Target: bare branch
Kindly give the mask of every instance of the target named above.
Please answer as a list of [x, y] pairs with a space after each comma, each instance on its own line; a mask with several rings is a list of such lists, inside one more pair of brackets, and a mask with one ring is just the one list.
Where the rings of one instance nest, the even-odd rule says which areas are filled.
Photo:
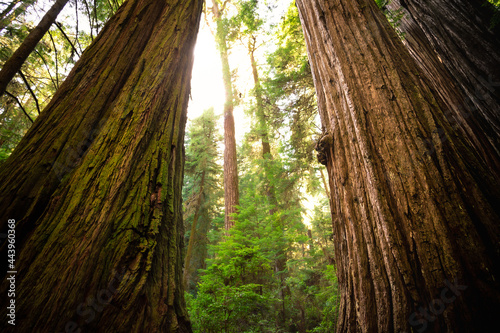
[[225, 0], [222, 5], [222, 6], [220, 10], [221, 12], [225, 12], [223, 11], [227, 8], [226, 7], [230, 0]]
[[65, 32], [61, 24], [57, 22], [55, 22], [55, 24], [60, 31], [68, 42], [72, 48], [75, 53], [80, 57], [80, 54]]
[[5, 91], [6, 96], [7, 95], [16, 101], [21, 109], [29, 120], [32, 122], [30, 123], [34, 123], [33, 119], [30, 117], [24, 108], [22, 104], [17, 97], [7, 91]]
[[57, 85], [50, 71], [50, 68], [47, 63], [45, 58], [39, 51], [35, 49], [35, 51], [42, 60], [44, 64], [49, 75], [50, 79], [51, 80], [53, 84], [55, 89], [57, 89]]
[[56, 78], [57, 88], [59, 88], [59, 79], [58, 62], [58, 54], [56, 45], [53, 38], [52, 34], [49, 29], [48, 33], [50, 38], [51, 39], [54, 50], [55, 56], [55, 60]]
[[93, 28], [94, 27], [93, 20], [89, 6], [86, 0], [83, 1], [87, 14], [87, 15], [89, 19], [90, 30], [91, 40], [93, 40], [94, 39]]
[[38, 114], [40, 114], [40, 109], [38, 100], [27, 79], [20, 69], [18, 72], [18, 73], [21, 77], [30, 93], [34, 100], [37, 108]]

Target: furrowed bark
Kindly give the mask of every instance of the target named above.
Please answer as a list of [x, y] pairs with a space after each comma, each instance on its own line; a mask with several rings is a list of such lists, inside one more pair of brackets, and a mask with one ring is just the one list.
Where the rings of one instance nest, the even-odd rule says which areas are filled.
[[486, 331], [495, 324], [500, 308], [499, 276], [500, 250], [500, 203], [498, 171], [489, 169], [469, 141], [462, 137], [445, 111], [443, 100], [429, 88], [429, 84], [373, 0], [341, 1], [313, 0], [298, 0], [297, 4], [303, 26], [315, 83], [321, 120], [331, 140], [326, 148], [327, 166], [330, 182], [336, 262], [341, 300], [337, 332], [395, 332], [424, 331], [443, 332]]
[[[81, 330], [85, 332], [191, 332], [184, 305], [182, 282], [182, 265], [183, 229], [181, 206], [184, 150], [183, 141], [194, 49], [202, 7], [202, 0], [179, 1], [130, 0], [122, 6], [83, 55], [45, 110], [36, 121], [0, 170], [1, 187], [0, 214], [3, 231], [8, 218], [18, 220], [16, 228], [16, 332], [56, 332]], [[2, 320], [2, 331], [11, 332], [14, 328]], [[6, 318], [6, 299], [2, 297], [2, 317]], [[7, 283], [2, 278], [1, 292], [6, 295]]]
[[20, 69], [28, 57], [35, 48], [38, 43], [49, 29], [54, 22], [61, 11], [69, 0], [57, 0], [51, 8], [47, 12], [37, 26], [29, 34], [23, 42], [10, 58], [6, 62], [0, 71], [0, 96], [3, 95], [9, 83]]
[[429, 1], [393, 0], [386, 6], [391, 12], [401, 11], [405, 13], [400, 22], [399, 29], [405, 33], [405, 45], [421, 70], [425, 73], [433, 87], [446, 104], [447, 115], [455, 119], [455, 127], [462, 131], [462, 135], [480, 152], [485, 163], [493, 169], [500, 169], [500, 40], [497, 33], [489, 29], [492, 13], [486, 1], [467, 1], [463, 0], [451, 1], [433, 0]]

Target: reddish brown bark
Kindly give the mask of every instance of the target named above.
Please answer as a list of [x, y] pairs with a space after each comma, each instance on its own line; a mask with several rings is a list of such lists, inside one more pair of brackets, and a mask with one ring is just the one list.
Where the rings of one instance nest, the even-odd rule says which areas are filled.
[[[9, 326], [4, 319], [0, 322], [1, 332], [56, 332], [81, 330], [85, 332], [191, 332], [184, 305], [182, 282], [182, 265], [183, 229], [181, 205], [181, 194], [184, 152], [183, 141], [194, 48], [202, 7], [202, 0], [178, 1], [130, 0], [122, 6], [83, 55], [50, 103], [0, 170], [0, 222], [3, 232], [7, 219], [16, 219], [16, 326]], [[6, 319], [6, 297], [1, 298], [1, 316]], [[6, 296], [7, 282], [2, 277], [1, 293]]]
[[403, 332], [428, 330], [437, 332], [484, 331], [496, 322], [496, 315], [500, 310], [500, 202], [498, 170], [487, 168], [474, 147], [453, 125], [453, 120], [446, 116], [445, 102], [429, 88], [429, 83], [372, 0], [345, 1], [301, 0], [297, 2], [303, 25], [318, 98], [319, 111], [329, 144], [325, 148], [332, 200], [332, 215], [339, 286], [341, 297], [338, 332]]
[[[228, 230], [234, 226], [234, 219], [233, 215], [238, 212], [237, 207], [239, 204], [239, 189], [238, 180], [237, 159], [234, 116], [233, 114], [234, 106], [234, 100], [230, 68], [228, 55], [227, 34], [226, 28], [223, 26], [222, 17], [223, 8], [219, 8], [217, 0], [212, 0], [212, 10], [217, 27], [216, 36], [216, 41], [220, 54], [222, 65], [222, 70], [225, 92], [224, 117], [224, 189], [225, 211], [225, 229]], [[228, 3], [225, 1], [224, 6]]]
[[485, 163], [496, 170], [500, 167], [500, 38], [488, 28], [491, 17], [491, 11], [486, 1], [470, 1], [466, 0], [448, 1], [437, 0], [423, 1], [408, 0], [404, 1], [394, 0], [388, 4], [388, 9], [405, 13], [398, 28], [405, 33], [405, 45], [421, 70], [426, 74], [432, 87], [446, 103], [447, 115], [455, 120], [454, 126], [461, 131], [461, 135], [468, 140], [480, 152]]

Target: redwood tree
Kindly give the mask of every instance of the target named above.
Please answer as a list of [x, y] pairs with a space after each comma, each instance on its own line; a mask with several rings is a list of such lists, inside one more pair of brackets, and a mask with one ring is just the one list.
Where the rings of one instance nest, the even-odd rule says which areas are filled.
[[454, 1], [431, 0], [426, 2], [411, 0], [391, 0], [386, 7], [393, 12], [404, 13], [398, 27], [405, 33], [405, 45], [420, 68], [430, 79], [432, 86], [444, 100], [448, 109], [447, 114], [455, 119], [455, 127], [461, 130], [463, 135], [480, 151], [485, 162], [493, 168], [500, 169], [500, 41], [498, 28], [493, 30], [489, 27], [492, 14], [492, 6], [486, 1], [458, 0]]
[[318, 145], [321, 160], [326, 163], [330, 181], [336, 259], [341, 296], [338, 332], [402, 332], [431, 330], [436, 332], [483, 331], [496, 325], [496, 317], [500, 310], [500, 200], [498, 170], [491, 169], [482, 162], [482, 157], [467, 138], [463, 137], [446, 112], [446, 104], [436, 92], [429, 88], [430, 84], [372, 0], [344, 1], [316, 0], [297, 0], [305, 35], [317, 93], [319, 110], [325, 131]]
[[[16, 219], [16, 326], [9, 326], [5, 321], [6, 298], [2, 297], [2, 331], [37, 332], [77, 332], [79, 328], [86, 332], [190, 332], [190, 327], [183, 304], [182, 265], [183, 228], [181, 206], [181, 193], [184, 151], [183, 140], [194, 48], [202, 7], [202, 0], [129, 0], [121, 7], [86, 51], [47, 107], [0, 169], [0, 224], [4, 232], [7, 219]], [[7, 283], [3, 277], [1, 293], [6, 296]]]
[[227, 23], [223, 17], [224, 10], [229, 1], [225, 1], [220, 8], [218, 0], [212, 0], [212, 11], [216, 25], [215, 37], [221, 60], [223, 79], [225, 91], [224, 118], [224, 190], [225, 212], [225, 227], [228, 231], [234, 224], [233, 214], [237, 213], [237, 208], [239, 201], [238, 175], [234, 117], [233, 113], [234, 107], [234, 98], [228, 52], [228, 30]]

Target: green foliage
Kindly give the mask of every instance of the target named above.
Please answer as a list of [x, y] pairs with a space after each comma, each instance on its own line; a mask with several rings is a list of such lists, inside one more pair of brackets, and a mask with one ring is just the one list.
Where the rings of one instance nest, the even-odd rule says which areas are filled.
[[[187, 295], [189, 312], [196, 332], [294, 332], [307, 330], [325, 333], [335, 325], [337, 308], [336, 301], [337, 297], [336, 280], [332, 279], [330, 266], [333, 255], [333, 246], [331, 238], [331, 221], [327, 212], [328, 202], [322, 201], [313, 214], [311, 232], [316, 236], [311, 239], [303, 222], [304, 210], [301, 204], [301, 175], [293, 171], [289, 156], [274, 152], [274, 159], [262, 158], [259, 136], [251, 131], [238, 152], [241, 157], [240, 170], [240, 207], [235, 226], [218, 244], [210, 247], [211, 259], [206, 270], [202, 270], [197, 292]], [[274, 190], [275, 203], [269, 194]]]
[[486, 2], [489, 2], [492, 6], [493, 4], [493, 14], [490, 23], [490, 28], [493, 29], [497, 28], [500, 22], [500, 0], [489, 0]]
[[389, 22], [393, 28], [397, 33], [401, 40], [404, 40], [405, 37], [405, 33], [401, 31], [400, 27], [401, 21], [405, 14], [404, 9], [400, 8], [394, 11], [389, 11], [386, 7], [390, 2], [392, 0], [375, 0], [375, 1], [377, 5], [383, 12], [387, 18]]
[[319, 333], [326, 333], [335, 332], [339, 309], [339, 299], [337, 277], [335, 267], [332, 265], [327, 265], [323, 272], [326, 285], [317, 295], [318, 302], [323, 303], [322, 319], [320, 325], [312, 330], [310, 332]]
[[[221, 169], [219, 163], [218, 143], [222, 140], [218, 126], [218, 121], [219, 117], [215, 116], [214, 109], [211, 108], [204, 111], [202, 115], [192, 121], [186, 133], [186, 156], [185, 171], [187, 175], [199, 176], [204, 170], [211, 175], [220, 173]], [[214, 184], [210, 183], [211, 187]]]
[[[32, 124], [29, 118], [34, 120], [49, 102], [54, 94], [71, 70], [83, 51], [91, 42], [95, 32], [101, 27], [118, 8], [124, 0], [100, 0], [92, 2], [88, 1], [78, 2], [79, 17], [83, 15], [89, 17], [91, 30], [82, 29], [82, 25], [77, 25], [81, 18], [58, 17], [58, 22], [67, 22], [54, 24], [49, 31], [38, 44], [35, 49], [23, 65], [21, 71], [26, 79], [17, 74], [7, 88], [8, 94], [0, 97], [0, 162], [6, 159]], [[0, 29], [5, 23], [5, 28], [0, 32], [0, 64], [4, 63], [12, 55], [29, 33], [38, 23], [35, 13], [35, 9], [29, 6], [36, 1], [17, 1], [10, 11], [2, 11]], [[7, 5], [5, 9], [11, 8]]]
[[[209, 108], [199, 117], [191, 121], [186, 134], [186, 151], [185, 174], [183, 192], [185, 227], [186, 231], [185, 237], [187, 245], [191, 237], [195, 237], [195, 244], [191, 260], [189, 269], [192, 273], [187, 288], [194, 291], [198, 278], [197, 270], [205, 267], [205, 260], [208, 255], [207, 245], [218, 241], [220, 235], [218, 231], [223, 225], [223, 195], [221, 183], [222, 172], [218, 148], [221, 138], [218, 122], [219, 117], [215, 116], [213, 108]], [[195, 236], [190, 234], [195, 212], [199, 208], [199, 216]], [[203, 200], [197, 201], [201, 195]], [[203, 177], [203, 188], [201, 185]], [[199, 203], [200, 207], [195, 207]]]
[[296, 163], [294, 167], [301, 169], [313, 164], [314, 158], [313, 150], [315, 145], [314, 138], [320, 132], [316, 125], [317, 110], [315, 90], [306, 50], [305, 43], [297, 9], [292, 3], [278, 28], [274, 39], [278, 42], [275, 50], [267, 56], [268, 69], [263, 84], [266, 113], [269, 118], [268, 124], [274, 129], [279, 132], [284, 130], [284, 148]]
[[225, 240], [214, 246], [212, 250], [216, 255], [214, 259], [208, 261], [208, 268], [203, 272], [196, 297], [188, 296], [188, 306], [190, 310], [191, 318], [195, 332], [274, 332], [274, 306], [279, 302], [270, 284], [273, 274], [269, 253], [261, 247], [261, 240], [255, 236], [259, 231], [259, 226], [252, 225], [248, 220], [238, 220], [230, 235]]
[[240, 39], [254, 35], [257, 31], [258, 33], [264, 22], [260, 17], [258, 10], [259, 8], [259, 2], [256, 0], [240, 1], [234, 1], [235, 8], [237, 12], [230, 20], [232, 29], [231, 36], [231, 40]]
[[376, 3], [379, 8], [384, 9], [384, 8], [389, 2], [389, 0], [375, 0]]

